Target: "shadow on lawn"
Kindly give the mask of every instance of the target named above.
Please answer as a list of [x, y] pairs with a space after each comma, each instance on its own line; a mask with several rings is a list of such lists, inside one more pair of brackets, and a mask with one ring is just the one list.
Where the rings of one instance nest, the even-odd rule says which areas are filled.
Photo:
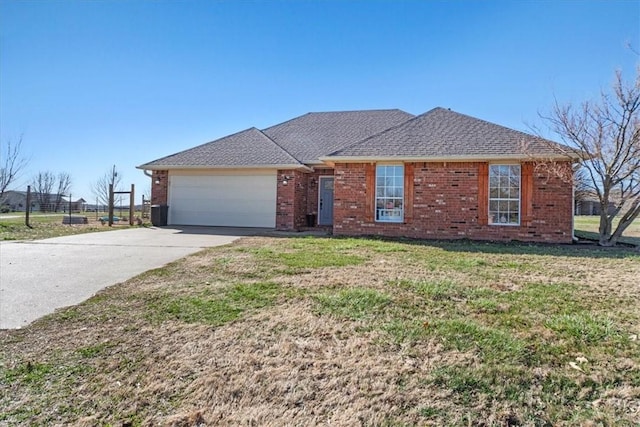
[[[585, 258], [608, 258], [613, 259], [640, 258], [640, 247], [627, 246], [605, 247], [598, 246], [596, 241], [592, 243], [562, 244], [528, 243], [515, 241], [511, 242], [473, 241], [468, 239], [450, 240], [430, 240], [403, 238], [397, 238], [377, 236], [357, 236], [353, 237], [343, 236], [323, 236], [329, 239], [358, 239], [374, 241], [402, 243], [410, 245], [433, 247], [448, 251], [456, 252], [525, 255], [550, 255]], [[288, 234], [279, 237], [290, 238], [302, 238], [307, 237]]]
[[586, 258], [601, 258], [622, 259], [632, 257], [640, 257], [640, 248], [627, 245], [621, 245], [614, 247], [599, 247], [596, 242], [591, 243], [585, 242], [577, 244], [556, 244], [513, 242], [492, 242], [474, 241], [466, 239], [454, 240], [429, 240], [375, 236], [331, 236], [327, 230], [313, 230], [298, 232], [275, 231], [267, 228], [208, 227], [204, 226], [169, 226], [168, 228], [177, 230], [179, 233], [192, 234], [231, 235], [244, 236], [260, 236], [295, 239], [313, 237], [317, 238], [342, 240], [347, 239], [358, 239], [371, 241], [392, 242], [414, 245], [436, 247], [446, 251], [519, 255], [551, 255]]
[[563, 244], [530, 243], [516, 242], [482, 242], [466, 240], [450, 241], [419, 241], [413, 242], [402, 240], [406, 243], [437, 247], [449, 251], [456, 251], [474, 253], [508, 254], [511, 255], [550, 255], [570, 257], [589, 258], [608, 258], [613, 259], [636, 258], [640, 258], [640, 248], [636, 247], [628, 246], [604, 247], [598, 246], [596, 242], [591, 243]]

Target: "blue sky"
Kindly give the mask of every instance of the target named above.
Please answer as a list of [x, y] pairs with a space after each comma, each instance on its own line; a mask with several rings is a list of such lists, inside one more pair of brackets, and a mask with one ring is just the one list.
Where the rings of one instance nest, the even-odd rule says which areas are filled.
[[548, 111], [555, 97], [562, 102], [580, 102], [594, 97], [611, 84], [616, 68], [632, 79], [640, 58], [627, 45], [640, 52], [640, 1], [230, 1], [196, 0], [156, 1], [56, 1], [0, 0], [0, 140], [3, 144], [23, 135], [23, 152], [32, 159], [18, 186], [24, 188], [38, 171], [69, 172], [73, 180], [72, 194], [95, 200], [90, 185], [114, 164], [120, 171], [126, 186], [132, 183], [147, 193], [150, 181], [135, 166], [253, 126], [263, 128], [312, 111], [399, 108], [416, 115], [440, 106], [520, 130], [539, 122], [538, 111]]

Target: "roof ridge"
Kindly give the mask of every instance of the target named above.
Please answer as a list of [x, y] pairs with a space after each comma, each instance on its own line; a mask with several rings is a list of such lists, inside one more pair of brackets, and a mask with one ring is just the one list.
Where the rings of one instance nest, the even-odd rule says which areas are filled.
[[303, 165], [303, 163], [298, 159], [292, 155], [289, 151], [285, 149], [268, 135], [261, 130], [254, 127], [251, 128], [255, 129], [277, 147], [297, 163], [301, 165]]
[[504, 129], [512, 132], [516, 132], [528, 138], [534, 138], [543, 141], [550, 142], [557, 145], [563, 145], [559, 143], [542, 137], [538, 135], [535, 135], [519, 130], [496, 123], [480, 118], [472, 116], [452, 110], [449, 108], [437, 107], [429, 111], [441, 109], [447, 112], [452, 113], [475, 121], [482, 122], [486, 124]]
[[309, 114], [322, 114], [343, 113], [358, 113], [363, 112], [361, 113], [378, 112], [384, 112], [397, 111], [409, 114], [412, 114], [398, 108], [391, 108], [389, 109], [373, 109], [351, 110], [343, 110], [321, 111], [317, 111], [306, 113]]
[[306, 116], [324, 114], [349, 113], [359, 113], [382, 112], [399, 112], [412, 115], [412, 114], [398, 108], [391, 109], [379, 109], [357, 110], [345, 110], [323, 111], [316, 111], [308, 112], [284, 121], [270, 126], [260, 130], [264, 132], [268, 130], [285, 124], [301, 118]]
[[392, 126], [377, 133], [369, 136], [363, 139], [352, 144], [335, 151], [327, 155], [327, 157], [335, 155], [340, 152], [364, 143], [372, 138], [377, 137], [393, 130], [410, 122], [428, 114], [442, 107], [437, 107], [419, 115], [415, 115], [407, 120], [396, 125]]
[[276, 124], [270, 126], [266, 128], [261, 129], [261, 132], [265, 133], [264, 132], [277, 126], [280, 126], [286, 123], [288, 123], [301, 118], [307, 116], [311, 114], [312, 113], [308, 112], [307, 113], [300, 115]]

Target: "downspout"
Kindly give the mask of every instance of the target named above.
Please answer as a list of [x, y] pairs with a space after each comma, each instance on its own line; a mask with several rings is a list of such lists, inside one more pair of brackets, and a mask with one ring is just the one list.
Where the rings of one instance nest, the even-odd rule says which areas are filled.
[[152, 178], [153, 178], [152, 174], [153, 173], [148, 171], [148, 170], [143, 170], [144, 174], [149, 177]]
[[578, 239], [575, 234], [575, 212], [576, 208], [575, 201], [575, 193], [576, 189], [575, 182], [574, 183], [572, 179], [572, 208], [571, 206], [572, 212], [571, 222], [572, 224], [572, 242], [577, 244], [578, 240]]

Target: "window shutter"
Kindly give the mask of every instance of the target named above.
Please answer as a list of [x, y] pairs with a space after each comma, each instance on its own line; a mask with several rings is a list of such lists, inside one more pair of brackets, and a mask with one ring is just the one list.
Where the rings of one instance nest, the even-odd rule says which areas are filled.
[[373, 222], [374, 218], [374, 213], [375, 187], [375, 164], [370, 163], [365, 165], [365, 222]]
[[410, 163], [404, 164], [404, 222], [407, 223], [411, 222], [413, 219], [414, 177], [414, 164]]
[[489, 172], [488, 163], [480, 163], [478, 166], [478, 219], [479, 225], [488, 225], [488, 186], [489, 188], [488, 176]]
[[533, 177], [533, 165], [530, 161], [521, 165], [521, 209], [520, 213], [521, 217], [521, 225], [526, 226], [530, 226], [532, 221]]

